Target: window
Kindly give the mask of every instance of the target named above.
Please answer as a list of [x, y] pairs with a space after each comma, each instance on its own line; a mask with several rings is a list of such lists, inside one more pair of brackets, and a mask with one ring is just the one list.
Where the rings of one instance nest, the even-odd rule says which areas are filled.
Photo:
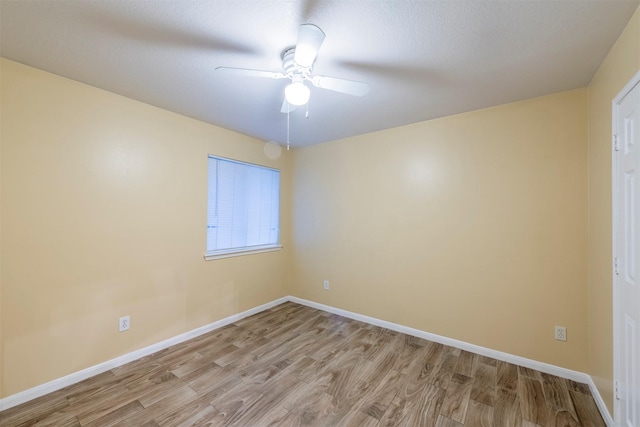
[[279, 249], [279, 190], [280, 174], [278, 170], [227, 159], [209, 156], [208, 163], [208, 202], [207, 225], [207, 250], [205, 258], [210, 259]]

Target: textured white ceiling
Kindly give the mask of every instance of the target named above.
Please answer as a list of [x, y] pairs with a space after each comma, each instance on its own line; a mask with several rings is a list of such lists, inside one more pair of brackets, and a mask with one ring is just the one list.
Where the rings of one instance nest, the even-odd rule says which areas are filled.
[[214, 68], [222, 66], [281, 71], [280, 52], [296, 43], [298, 25], [311, 22], [327, 33], [313, 73], [367, 82], [371, 92], [361, 99], [312, 87], [308, 119], [302, 107], [291, 114], [291, 146], [317, 143], [575, 88], [586, 86], [638, 5], [640, 0], [489, 1], [475, 0], [419, 1], [304, 1], [84, 0], [0, 0], [0, 56], [267, 141], [286, 141], [286, 115], [280, 112], [286, 81], [215, 74]]

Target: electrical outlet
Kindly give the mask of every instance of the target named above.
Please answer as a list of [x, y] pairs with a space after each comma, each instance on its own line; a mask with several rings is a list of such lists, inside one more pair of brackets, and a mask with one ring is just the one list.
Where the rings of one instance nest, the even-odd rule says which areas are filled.
[[323, 284], [324, 290], [328, 290], [330, 289], [329, 280], [324, 280]]
[[124, 316], [119, 319], [119, 332], [121, 332], [126, 331], [130, 329], [130, 316]]
[[558, 340], [563, 341], [567, 341], [566, 327], [556, 326], [555, 327], [555, 339]]

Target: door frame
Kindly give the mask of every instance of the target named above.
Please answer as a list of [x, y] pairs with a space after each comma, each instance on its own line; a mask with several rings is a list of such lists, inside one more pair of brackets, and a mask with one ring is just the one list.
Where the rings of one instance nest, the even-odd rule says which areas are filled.
[[618, 110], [618, 106], [626, 95], [630, 93], [635, 86], [640, 84], [640, 71], [638, 71], [612, 101], [612, 132], [611, 136], [612, 158], [612, 256], [611, 260], [612, 272], [613, 306], [613, 378], [614, 382], [613, 386], [614, 394], [613, 398], [614, 418], [614, 423], [619, 420], [620, 412], [620, 402], [617, 397], [617, 385], [620, 378], [620, 359], [621, 355], [620, 343], [621, 327], [619, 319], [619, 295], [618, 276], [616, 273], [615, 260], [617, 256], [617, 233], [619, 232], [621, 225], [618, 220], [619, 211], [618, 206], [619, 199], [617, 195], [620, 183], [617, 180], [618, 156], [615, 150], [616, 136], [618, 132], [617, 126]]

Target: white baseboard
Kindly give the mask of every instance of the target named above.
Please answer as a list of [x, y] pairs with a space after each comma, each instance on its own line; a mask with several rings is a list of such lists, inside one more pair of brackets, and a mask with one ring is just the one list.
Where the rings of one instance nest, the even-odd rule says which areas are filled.
[[587, 374], [479, 346], [386, 321], [292, 296], [287, 296], [231, 316], [163, 341], [63, 377], [10, 396], [0, 400], [0, 411], [5, 410], [99, 374], [169, 347], [183, 342], [232, 323], [239, 320], [289, 301], [331, 313], [421, 338], [525, 367], [579, 382], [588, 384], [597, 405], [608, 427], [614, 427], [613, 420], [591, 377]]
[[591, 376], [585, 374], [588, 380], [586, 381], [589, 387], [594, 399], [603, 418], [608, 427], [614, 427], [615, 423], [613, 418], [608, 409], [604, 400], [600, 394]]
[[297, 297], [289, 296], [289, 301], [346, 317], [399, 332], [439, 343], [507, 362], [578, 382], [588, 384], [602, 416], [608, 427], [614, 427], [613, 420], [591, 377], [587, 374], [580, 372], [537, 361], [457, 340], [386, 321], [303, 299]]
[[288, 301], [288, 296], [276, 300], [231, 316], [154, 344], [82, 370], [7, 397], [0, 400], [0, 411], [5, 410], [55, 391], [76, 383], [143, 357], [225, 326], [244, 318], [263, 311]]

